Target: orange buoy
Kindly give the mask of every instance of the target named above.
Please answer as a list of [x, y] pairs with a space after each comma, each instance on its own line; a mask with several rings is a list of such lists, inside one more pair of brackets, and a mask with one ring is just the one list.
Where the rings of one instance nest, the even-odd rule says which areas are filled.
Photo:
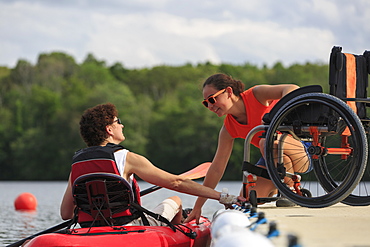
[[14, 202], [15, 209], [18, 210], [36, 210], [37, 205], [37, 201], [35, 196], [33, 194], [26, 192], [25, 193], [21, 193], [16, 199]]

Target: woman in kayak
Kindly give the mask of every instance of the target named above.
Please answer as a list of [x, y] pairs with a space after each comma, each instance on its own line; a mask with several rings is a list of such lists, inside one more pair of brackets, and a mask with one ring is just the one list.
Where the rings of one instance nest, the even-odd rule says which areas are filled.
[[[149, 160], [142, 156], [129, 151], [118, 144], [125, 140], [123, 132], [124, 126], [118, 116], [118, 112], [116, 108], [113, 104], [108, 103], [100, 105], [87, 109], [82, 116], [80, 122], [80, 133], [88, 147], [77, 152], [74, 157], [71, 172], [69, 178], [68, 185], [61, 204], [61, 217], [65, 220], [73, 218], [75, 207], [72, 194], [72, 185], [75, 179], [79, 176], [90, 173], [101, 172], [115, 173], [122, 176], [133, 187], [132, 190], [136, 192], [137, 201], [140, 203], [140, 195], [139, 190], [133, 176], [135, 174], [149, 183], [180, 192], [217, 200], [226, 205], [246, 200], [243, 198], [218, 192], [208, 187], [199, 184], [191, 180], [178, 175], [174, 175], [164, 171], [154, 166]], [[181, 198], [174, 196], [165, 200], [152, 211], [161, 215], [174, 224], [179, 224], [182, 219], [182, 207]], [[102, 159], [99, 155], [101, 151], [112, 154], [114, 162], [101, 164]], [[147, 216], [150, 225], [161, 225], [163, 223], [149, 216]], [[143, 223], [140, 217], [129, 222], [133, 225], [142, 225]]]
[[[203, 105], [218, 116], [225, 116], [224, 123], [219, 133], [218, 146], [210, 168], [207, 173], [203, 185], [214, 189], [223, 175], [232, 151], [234, 140], [236, 138], [241, 138], [245, 139], [247, 135], [254, 127], [262, 124], [262, 118], [265, 113], [269, 112], [279, 99], [290, 92], [298, 88], [298, 86], [292, 84], [270, 85], [258, 85], [244, 91], [244, 85], [242, 82], [224, 74], [214, 74], [207, 79], [203, 85]], [[258, 177], [255, 189], [259, 197], [268, 197], [278, 193], [272, 181], [261, 177]], [[296, 171], [295, 169], [307, 170], [309, 162], [305, 159], [294, 162], [294, 155], [284, 150], [284, 163], [288, 164], [287, 171]], [[199, 220], [201, 213], [201, 209], [207, 198], [198, 197], [192, 212], [186, 220], [187, 222], [195, 218]], [[261, 135], [257, 133], [252, 139], [251, 143], [259, 149], [264, 158], [264, 147], [265, 139], [260, 137]], [[285, 198], [276, 204], [278, 205], [285, 206], [291, 206], [295, 205]], [[259, 166], [265, 166], [263, 157], [258, 163]], [[292, 142], [296, 142], [304, 148], [300, 142], [288, 136]], [[293, 181], [286, 181], [289, 186], [293, 186]], [[290, 148], [285, 145], [286, 150]]]

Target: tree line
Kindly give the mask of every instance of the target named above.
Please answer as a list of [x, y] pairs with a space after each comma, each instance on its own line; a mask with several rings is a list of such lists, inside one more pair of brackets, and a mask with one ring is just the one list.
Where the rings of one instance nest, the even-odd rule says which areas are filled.
[[[258, 66], [248, 63], [238, 65], [232, 64], [214, 64], [207, 62], [194, 65], [189, 63], [179, 66], [160, 65], [151, 68], [129, 69], [119, 62], [108, 67], [105, 61], [96, 59], [92, 54], [88, 54], [83, 62], [78, 64], [72, 56], [61, 52], [39, 54], [36, 64], [20, 59], [14, 68], [0, 67], [0, 180], [66, 180], [69, 174], [72, 156], [76, 150], [86, 147], [79, 135], [79, 119], [84, 110], [98, 104], [110, 102], [116, 105], [119, 111], [119, 116], [123, 122], [126, 139], [122, 144], [131, 151], [144, 155], [157, 166], [170, 172], [177, 174], [184, 172], [203, 162], [211, 161], [216, 150], [218, 134], [224, 120], [202, 106], [202, 84], [206, 78], [215, 73], [225, 73], [243, 82], [246, 88], [259, 84], [270, 84], [293, 83], [301, 86], [320, 84], [328, 93], [328, 65], [323, 63], [308, 63], [285, 66], [279, 61], [270, 67], [266, 65]], [[244, 140], [237, 138], [228, 167], [223, 179], [228, 180], [241, 179], [241, 169], [243, 158]], [[256, 160], [260, 157], [259, 150], [252, 148], [252, 160]]]

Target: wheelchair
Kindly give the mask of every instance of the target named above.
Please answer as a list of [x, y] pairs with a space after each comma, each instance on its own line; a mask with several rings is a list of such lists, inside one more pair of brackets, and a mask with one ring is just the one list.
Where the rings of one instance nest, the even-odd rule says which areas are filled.
[[[263, 119], [264, 124], [256, 127], [247, 135], [244, 145], [243, 178], [243, 193], [254, 207], [258, 204], [276, 200], [280, 197], [259, 198], [253, 188], [258, 177], [259, 176], [271, 179], [281, 195], [301, 206], [312, 208], [328, 207], [339, 202], [354, 206], [361, 206], [370, 205], [370, 173], [367, 163], [370, 120], [366, 116], [366, 107], [370, 102], [366, 97], [367, 91], [368, 75], [370, 71], [370, 52], [365, 51], [363, 55], [357, 55], [342, 53], [342, 47], [333, 47], [330, 58], [329, 74], [330, 94], [323, 93], [321, 86], [315, 85], [300, 88], [284, 96]], [[254, 135], [262, 132], [265, 139], [265, 157], [266, 169], [250, 164], [250, 142]], [[287, 158], [286, 152], [293, 154], [295, 162], [302, 167], [291, 166], [292, 160]], [[294, 183], [294, 187], [288, 187], [285, 182], [290, 178]]]

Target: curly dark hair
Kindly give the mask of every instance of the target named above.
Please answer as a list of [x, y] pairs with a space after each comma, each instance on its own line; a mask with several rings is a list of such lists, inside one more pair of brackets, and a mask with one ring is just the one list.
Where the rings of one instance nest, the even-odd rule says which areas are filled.
[[87, 109], [83, 114], [80, 121], [80, 134], [83, 139], [88, 146], [99, 146], [104, 140], [108, 138], [108, 134], [106, 132], [106, 126], [112, 124], [115, 116], [118, 117], [118, 112], [114, 104], [108, 103], [106, 104], [101, 104], [91, 108]]
[[206, 85], [211, 85], [215, 87], [216, 89], [221, 90], [230, 87], [233, 89], [233, 93], [237, 96], [239, 97], [240, 95], [244, 90], [244, 85], [241, 81], [233, 79], [232, 77], [225, 74], [215, 74], [207, 78], [203, 85], [203, 89]]

